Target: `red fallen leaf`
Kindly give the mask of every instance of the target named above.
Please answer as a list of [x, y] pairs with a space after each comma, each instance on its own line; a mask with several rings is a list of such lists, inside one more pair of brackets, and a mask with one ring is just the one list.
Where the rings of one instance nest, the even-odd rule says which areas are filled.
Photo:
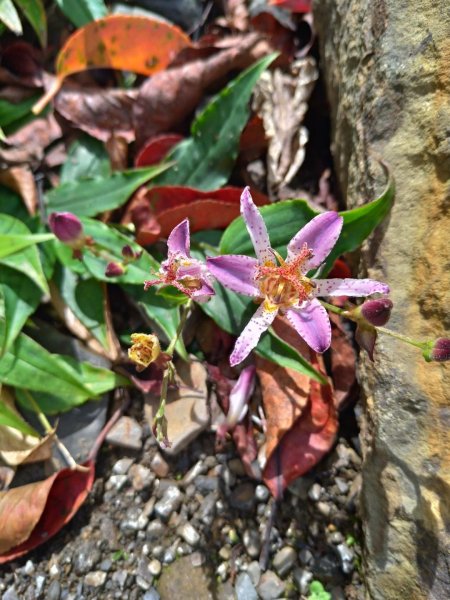
[[128, 404], [124, 404], [120, 409], [116, 411], [105, 426], [95, 442], [88, 459], [83, 465], [84, 470], [77, 470], [67, 468], [55, 473], [45, 480], [19, 487], [0, 493], [0, 565], [26, 554], [52, 537], [66, 524], [70, 521], [86, 498], [92, 487], [95, 476], [95, 462], [98, 451], [107, 433], [122, 414]]
[[270, 0], [268, 4], [275, 6], [295, 12], [302, 13], [310, 12], [312, 8], [312, 4], [311, 0]]
[[[269, 457], [263, 472], [263, 479], [275, 498], [280, 500], [285, 489], [293, 480], [309, 471], [313, 466], [317, 464], [330, 449], [335, 441], [338, 424], [337, 413], [333, 397], [331, 385], [322, 385], [311, 379], [308, 403], [300, 416], [294, 423], [290, 430], [282, 437], [276, 448]], [[311, 362], [316, 368], [320, 366], [316, 356]]]
[[170, 150], [178, 143], [183, 140], [183, 136], [176, 134], [166, 134], [164, 135], [154, 136], [147, 141], [135, 158], [135, 167], [142, 167], [151, 166], [162, 161]]
[[[155, 242], [160, 237], [167, 237], [173, 228], [185, 218], [189, 218], [192, 232], [215, 228], [219, 229], [224, 228], [239, 215], [240, 198], [243, 188], [227, 187], [207, 192], [184, 186], [156, 186], [145, 192], [145, 196], [137, 194], [129, 204], [122, 220], [123, 225], [132, 221], [136, 227], [137, 241], [142, 245], [148, 245]], [[266, 204], [270, 201], [265, 195], [259, 192], [253, 192], [253, 198], [258, 206]]]
[[149, 79], [141, 86], [139, 94], [133, 108], [137, 147], [141, 147], [148, 139], [157, 134], [173, 130], [178, 125], [194, 110], [204, 96], [205, 90], [215, 82], [223, 78], [232, 70], [240, 67], [244, 58], [258, 41], [260, 36], [253, 33], [242, 37], [241, 43], [204, 59], [196, 60], [178, 67], [174, 67], [158, 73]]
[[241, 134], [239, 148], [240, 159], [249, 162], [259, 157], [267, 148], [268, 142], [266, 138], [265, 132], [262, 119], [258, 116], [254, 116], [247, 124]]
[[330, 278], [351, 278], [352, 274], [350, 269], [346, 262], [341, 259], [337, 259], [334, 264], [327, 277]]

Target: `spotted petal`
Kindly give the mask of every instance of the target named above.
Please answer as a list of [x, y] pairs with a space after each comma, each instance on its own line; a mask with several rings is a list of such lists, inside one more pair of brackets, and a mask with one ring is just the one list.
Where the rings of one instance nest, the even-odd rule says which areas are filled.
[[167, 243], [169, 256], [175, 254], [179, 254], [183, 256], [189, 256], [190, 244], [190, 240], [189, 223], [188, 219], [185, 219], [175, 227], [169, 235]]
[[207, 267], [209, 271], [221, 284], [235, 292], [252, 297], [256, 297], [260, 296], [260, 292], [254, 281], [255, 273], [258, 263], [257, 259], [242, 255], [225, 255], [207, 259]]
[[328, 315], [325, 309], [318, 300], [314, 299], [302, 306], [303, 307], [289, 309], [286, 313], [287, 318], [299, 334], [307, 343], [311, 348], [317, 352], [321, 353], [329, 348], [331, 341], [331, 327]]
[[196, 290], [192, 293], [192, 299], [199, 303], [203, 303], [209, 300], [211, 296], [215, 295], [215, 292], [213, 288], [204, 281], [200, 289]]
[[269, 328], [276, 316], [279, 310], [268, 311], [265, 309], [264, 304], [261, 304], [249, 322], [246, 326], [237, 340], [230, 358], [230, 365], [234, 366], [240, 363], [248, 356], [252, 349], [256, 347], [263, 332]]
[[335, 212], [331, 211], [320, 214], [315, 217], [300, 230], [291, 240], [288, 245], [288, 261], [293, 259], [302, 249], [305, 242], [314, 254], [304, 265], [303, 271], [307, 272], [320, 266], [330, 253], [336, 242], [339, 237], [343, 224], [343, 218]]
[[264, 263], [267, 261], [273, 262], [274, 258], [271, 250], [270, 241], [265, 223], [258, 209], [254, 203], [251, 196], [249, 187], [246, 187], [241, 196], [241, 213], [247, 226], [248, 232], [255, 250], [256, 255], [260, 263]]
[[376, 293], [388, 294], [390, 290], [388, 285], [384, 283], [369, 279], [355, 279], [347, 278], [345, 279], [332, 279], [314, 280], [316, 286], [313, 292], [314, 296], [337, 296], [364, 297]]

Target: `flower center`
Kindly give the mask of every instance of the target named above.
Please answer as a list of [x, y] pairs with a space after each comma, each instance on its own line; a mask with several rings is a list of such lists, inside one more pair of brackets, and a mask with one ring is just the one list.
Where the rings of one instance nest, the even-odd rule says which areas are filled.
[[286, 309], [301, 303], [309, 298], [311, 293], [315, 286], [314, 282], [305, 276], [302, 271], [303, 264], [313, 255], [312, 250], [308, 249], [305, 243], [300, 253], [292, 260], [288, 264], [276, 251], [272, 251], [280, 264], [278, 266], [275, 262], [267, 261], [264, 265], [260, 265], [257, 270], [256, 277], [261, 294], [264, 298], [265, 309], [271, 311], [279, 309]]

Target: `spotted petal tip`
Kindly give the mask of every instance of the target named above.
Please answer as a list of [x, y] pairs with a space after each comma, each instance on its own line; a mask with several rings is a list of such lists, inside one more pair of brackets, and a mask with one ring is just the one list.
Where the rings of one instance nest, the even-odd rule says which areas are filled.
[[169, 235], [167, 243], [169, 255], [174, 254], [180, 254], [184, 256], [189, 256], [190, 244], [190, 238], [189, 223], [188, 219], [185, 219], [175, 227]]

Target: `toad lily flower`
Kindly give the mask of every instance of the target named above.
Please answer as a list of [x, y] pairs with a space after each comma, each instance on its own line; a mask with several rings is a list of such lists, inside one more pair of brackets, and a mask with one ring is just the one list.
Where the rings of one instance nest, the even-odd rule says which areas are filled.
[[368, 279], [330, 279], [316, 280], [307, 276], [309, 272], [318, 268], [325, 260], [339, 237], [343, 223], [343, 218], [334, 212], [326, 212], [315, 217], [292, 238], [287, 247], [287, 256], [285, 260], [271, 247], [265, 224], [246, 187], [241, 197], [241, 211], [256, 253], [257, 259], [240, 255], [226, 255], [207, 259], [209, 271], [221, 284], [234, 291], [263, 301], [239, 337], [230, 358], [230, 363], [233, 367], [243, 361], [257, 344], [263, 332], [269, 328], [279, 312], [286, 313], [287, 318], [302, 338], [317, 352], [324, 352], [331, 344], [331, 328], [328, 314], [317, 298], [321, 296], [364, 296], [376, 293], [389, 293], [389, 288], [386, 284]]
[[190, 257], [190, 244], [189, 223], [187, 218], [173, 229], [169, 236], [167, 243], [168, 249], [168, 258], [162, 262], [160, 271], [156, 275], [156, 279], [144, 282], [144, 290], [155, 284], [172, 285], [189, 297], [198, 302], [205, 302], [214, 294], [211, 278], [205, 265], [200, 261]]

